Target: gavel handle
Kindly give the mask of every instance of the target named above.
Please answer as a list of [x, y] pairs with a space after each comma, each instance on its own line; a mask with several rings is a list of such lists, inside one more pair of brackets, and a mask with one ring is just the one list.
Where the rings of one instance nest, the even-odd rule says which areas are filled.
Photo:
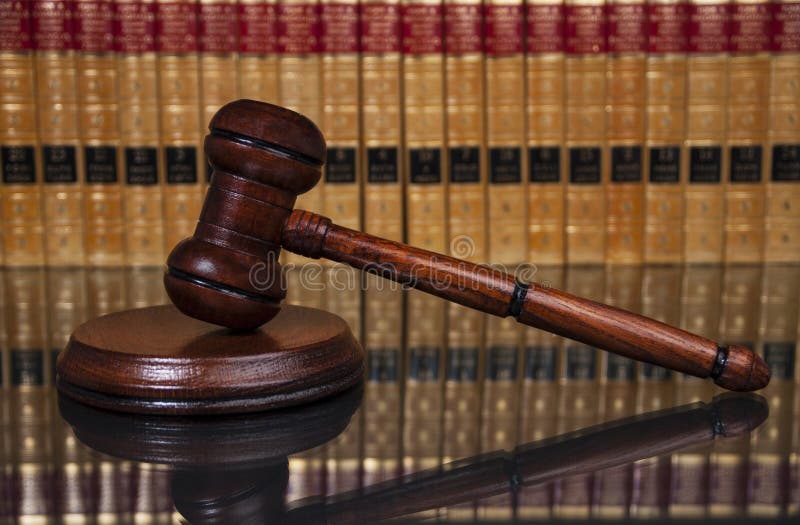
[[346, 264], [460, 304], [497, 316], [513, 316], [522, 324], [538, 328], [617, 354], [702, 378], [710, 377], [721, 387], [736, 391], [750, 391], [762, 388], [768, 384], [771, 373], [765, 362], [748, 348], [734, 345], [722, 346], [710, 340], [646, 317], [540, 285], [517, 282], [513, 276], [493, 268], [468, 262], [367, 234], [333, 224], [329, 218], [303, 210], [294, 210], [285, 223], [282, 234], [282, 246], [289, 251], [312, 258], [324, 258]]

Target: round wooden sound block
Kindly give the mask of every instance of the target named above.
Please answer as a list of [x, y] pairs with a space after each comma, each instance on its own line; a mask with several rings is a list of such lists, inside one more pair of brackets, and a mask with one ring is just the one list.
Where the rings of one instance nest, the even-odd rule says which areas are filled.
[[171, 305], [118, 312], [88, 321], [77, 328], [57, 363], [57, 385], [64, 395], [92, 406], [125, 412], [159, 414], [213, 414], [257, 411], [307, 403], [343, 391], [359, 382], [363, 374], [363, 353], [345, 321], [333, 314], [315, 309], [296, 306], [283, 306], [277, 316], [257, 331], [243, 333], [235, 332], [185, 316]]

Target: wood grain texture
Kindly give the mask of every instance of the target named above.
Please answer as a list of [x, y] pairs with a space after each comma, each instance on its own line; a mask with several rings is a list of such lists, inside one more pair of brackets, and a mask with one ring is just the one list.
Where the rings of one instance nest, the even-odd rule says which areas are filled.
[[363, 376], [363, 354], [346, 323], [335, 315], [315, 309], [292, 306], [283, 307], [272, 322], [255, 332], [235, 333], [185, 316], [172, 306], [159, 306], [116, 313], [94, 319], [78, 327], [57, 362], [59, 391], [72, 398], [97, 407], [130, 412], [174, 414], [249, 412], [310, 402], [342, 391], [358, 383]]

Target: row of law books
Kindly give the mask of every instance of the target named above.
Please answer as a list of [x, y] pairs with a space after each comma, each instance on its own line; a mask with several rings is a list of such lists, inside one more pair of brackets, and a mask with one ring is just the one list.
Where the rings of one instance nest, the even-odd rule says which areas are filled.
[[343, 225], [478, 262], [552, 264], [796, 261], [800, 258], [800, 15], [796, 2], [777, 0], [672, 0], [619, 2], [615, 0], [114, 0], [1, 0], [0, 15], [0, 152], [3, 262], [8, 265], [159, 265], [175, 243], [192, 233], [211, 171], [201, 150], [209, 118], [226, 102], [243, 97], [275, 103], [302, 112], [321, 126], [329, 145], [322, 182], [298, 200], [298, 206], [326, 215]]
[[[365, 397], [349, 428], [332, 443], [289, 458], [288, 500], [350, 491], [476, 454], [502, 450], [614, 419], [711, 398], [717, 391], [710, 383], [639, 364], [502, 319], [493, 318], [415, 291], [408, 292], [343, 266], [325, 267], [312, 264], [292, 270], [287, 276], [291, 303], [327, 309], [346, 319], [366, 351]], [[533, 276], [538, 282], [630, 309], [712, 338], [753, 347], [764, 356], [774, 372], [771, 385], [761, 393], [770, 402], [771, 416], [754, 434], [616, 468], [557, 481], [518, 493], [430, 512], [454, 519], [579, 518], [632, 516], [690, 518], [747, 513], [759, 517], [796, 516], [800, 510], [800, 454], [796, 359], [800, 297], [800, 265], [611, 266], [541, 267]], [[51, 510], [69, 500], [74, 516], [95, 513], [97, 497], [122, 517], [130, 512], [131, 499], [167, 521], [171, 515], [169, 502], [163, 501], [165, 478], [139, 481], [135, 498], [124, 473], [144, 468], [148, 475], [160, 469], [91, 457], [74, 440], [50, 408], [38, 408], [36, 394], [52, 387], [54, 359], [76, 325], [88, 318], [123, 309], [164, 303], [159, 269], [60, 269], [26, 268], [2, 270], [0, 349], [7, 406], [2, 412], [3, 442], [27, 447], [8, 446], [6, 487], [22, 487], [8, 507], [25, 516], [51, 516], [67, 510]], [[103, 498], [88, 490], [53, 499], [73, 483], [67, 475], [101, 479], [112, 471], [119, 484]], [[113, 508], [111, 496], [121, 498]]]

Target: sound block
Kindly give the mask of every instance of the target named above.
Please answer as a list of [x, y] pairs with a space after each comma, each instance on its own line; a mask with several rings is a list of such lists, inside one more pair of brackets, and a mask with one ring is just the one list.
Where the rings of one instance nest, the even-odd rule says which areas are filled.
[[333, 314], [316, 309], [296, 306], [284, 306], [272, 320], [255, 332], [235, 332], [185, 316], [171, 304], [114, 313], [84, 323], [76, 329], [57, 361], [57, 387], [62, 394], [85, 404], [110, 410], [148, 414], [213, 414], [251, 412], [302, 404], [341, 392], [358, 383], [363, 375], [363, 353], [345, 321]]

